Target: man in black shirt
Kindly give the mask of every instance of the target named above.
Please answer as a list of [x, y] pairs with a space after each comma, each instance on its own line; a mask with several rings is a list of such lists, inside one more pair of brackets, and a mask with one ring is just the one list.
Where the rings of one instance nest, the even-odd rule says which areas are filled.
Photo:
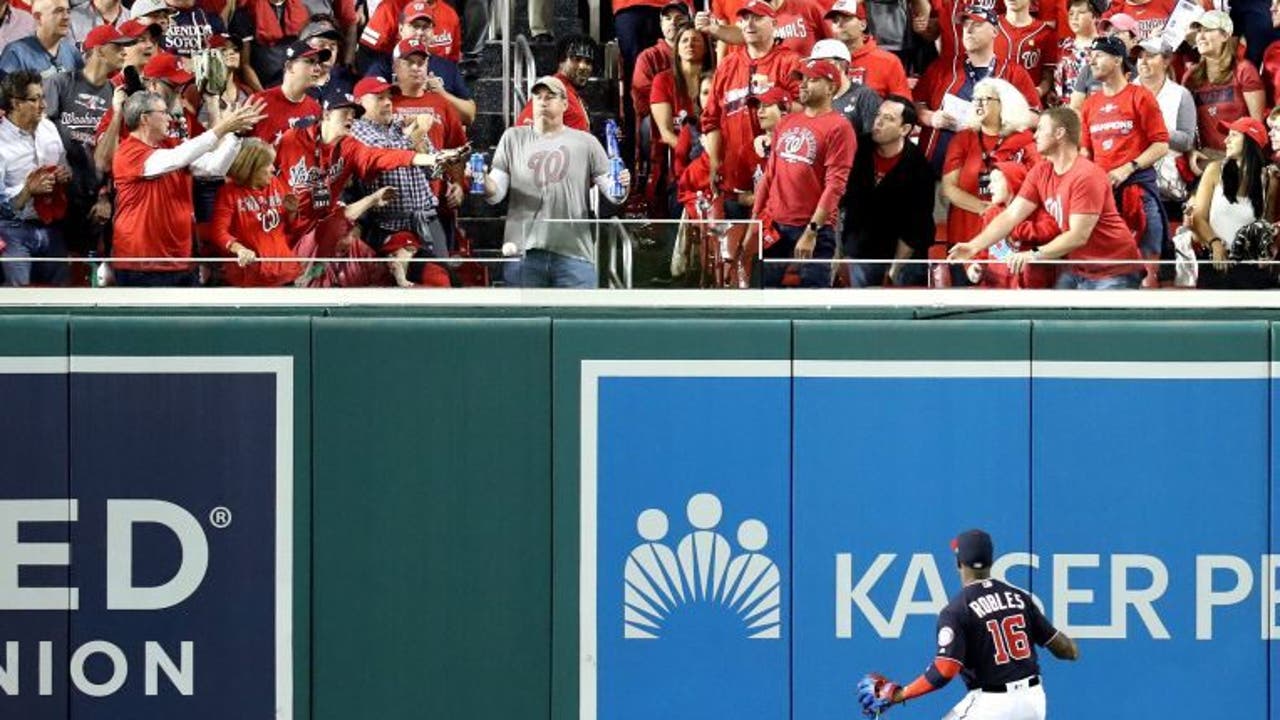
[[878, 107], [869, 136], [860, 138], [843, 200], [842, 246], [845, 257], [868, 262], [850, 264], [850, 285], [855, 288], [878, 287], [885, 284], [886, 275], [895, 286], [924, 286], [927, 278], [926, 264], [902, 261], [924, 260], [934, 240], [935, 230], [933, 211], [935, 196], [935, 175], [923, 153], [909, 138], [918, 125], [914, 104], [909, 98], [891, 95]]
[[970, 530], [960, 534], [952, 543], [963, 587], [938, 616], [937, 656], [924, 673], [904, 689], [876, 675], [866, 676], [857, 688], [865, 714], [873, 717], [894, 704], [938, 690], [959, 674], [970, 691], [947, 717], [962, 717], [968, 720], [1045, 720], [1046, 705], [1035, 646], [1043, 646], [1060, 659], [1077, 660], [1080, 652], [1074, 641], [1051, 625], [1026, 591], [989, 576], [994, 554], [991, 537], [983, 530]]

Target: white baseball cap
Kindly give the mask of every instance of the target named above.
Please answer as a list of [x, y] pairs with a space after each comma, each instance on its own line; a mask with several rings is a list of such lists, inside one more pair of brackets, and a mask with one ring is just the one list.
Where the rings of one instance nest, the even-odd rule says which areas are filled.
[[137, 0], [130, 9], [130, 17], [135, 18], [140, 18], [156, 12], [165, 11], [175, 15], [178, 11], [172, 8], [163, 0]]
[[834, 59], [841, 60], [847, 63], [851, 61], [851, 54], [848, 48], [843, 42], [833, 39], [823, 39], [815, 43], [808, 60], [829, 59]]

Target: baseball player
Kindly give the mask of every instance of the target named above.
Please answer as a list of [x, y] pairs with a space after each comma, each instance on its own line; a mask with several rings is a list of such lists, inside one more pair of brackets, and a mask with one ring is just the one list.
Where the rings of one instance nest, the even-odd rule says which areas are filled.
[[1078, 660], [1079, 651], [1075, 641], [1051, 625], [1027, 592], [990, 576], [993, 553], [992, 537], [977, 528], [960, 534], [952, 543], [963, 588], [938, 616], [937, 656], [921, 676], [904, 688], [876, 674], [865, 675], [858, 685], [858, 698], [866, 717], [876, 717], [891, 706], [942, 688], [959, 673], [970, 692], [946, 715], [945, 720], [1045, 720], [1046, 706], [1035, 646], [1045, 646], [1057, 659]]

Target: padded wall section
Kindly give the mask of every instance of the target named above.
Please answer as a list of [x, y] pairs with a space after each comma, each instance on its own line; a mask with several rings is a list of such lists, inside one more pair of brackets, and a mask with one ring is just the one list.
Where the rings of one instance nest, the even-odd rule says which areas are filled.
[[319, 720], [438, 717], [483, 720], [547, 717], [550, 664], [551, 499], [550, 324], [549, 320], [409, 320], [329, 319], [316, 322], [315, 716]]
[[[1251, 577], [1267, 547], [1269, 466], [1268, 329], [1265, 323], [1073, 323], [1036, 322], [1032, 408], [1035, 587], [1057, 627], [1080, 640], [1084, 658], [1074, 665], [1045, 661], [1052, 713], [1067, 717], [1097, 716], [1191, 718], [1195, 714], [1171, 688], [1195, 687], [1205, 668], [1229, 669], [1238, 690], [1222, 700], [1220, 714], [1234, 718], [1264, 718], [1267, 712], [1267, 650], [1259, 632], [1260, 589]], [[1140, 668], [1139, 677], [1160, 679], [1144, 683], [1124, 668]]]

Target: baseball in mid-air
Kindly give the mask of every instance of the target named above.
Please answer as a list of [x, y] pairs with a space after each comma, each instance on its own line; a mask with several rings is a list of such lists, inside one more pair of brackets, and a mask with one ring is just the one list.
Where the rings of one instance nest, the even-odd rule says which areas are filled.
[[501, 252], [504, 257], [512, 257], [518, 255], [518, 249], [515, 243], [507, 241], [502, 244]]

